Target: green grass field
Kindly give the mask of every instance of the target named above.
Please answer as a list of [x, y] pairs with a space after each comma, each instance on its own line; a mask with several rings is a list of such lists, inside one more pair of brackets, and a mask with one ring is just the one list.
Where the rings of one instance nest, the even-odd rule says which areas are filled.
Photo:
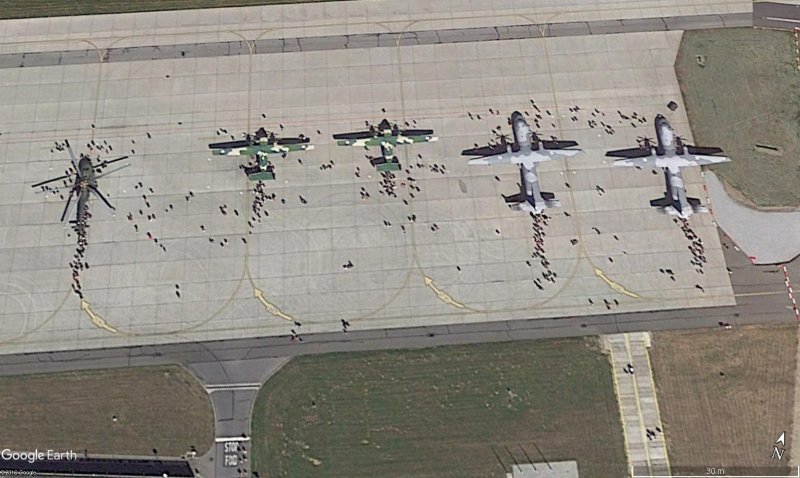
[[[744, 197], [734, 194], [741, 201], [765, 207], [800, 207], [800, 161], [800, 75], [795, 62], [795, 52], [792, 34], [785, 32], [747, 28], [734, 28], [684, 32], [675, 67], [695, 141], [702, 145], [720, 146], [732, 158], [732, 162], [714, 166], [712, 170]], [[757, 149], [756, 143], [781, 148], [781, 155]], [[697, 56], [704, 57], [704, 67], [698, 64]]]
[[47, 17], [74, 15], [102, 14], [189, 9], [248, 6], [299, 3], [312, 3], [330, 0], [137, 0], [131, 1], [113, 0], [5, 0], [0, 3], [0, 19]]
[[621, 424], [608, 359], [600, 353], [595, 339], [576, 339], [444, 347], [428, 349], [302, 356], [293, 359], [264, 385], [255, 404], [253, 424], [253, 469], [262, 477], [449, 477], [502, 477], [513, 462], [578, 460], [581, 478], [621, 477], [627, 473]]
[[154, 447], [160, 456], [178, 456], [188, 451], [193, 444], [200, 455], [210, 448], [213, 442], [214, 415], [209, 397], [199, 383], [180, 366], [149, 367], [7, 377], [0, 378], [0, 447], [16, 450], [73, 450], [80, 454], [85, 450], [92, 454], [152, 455]]

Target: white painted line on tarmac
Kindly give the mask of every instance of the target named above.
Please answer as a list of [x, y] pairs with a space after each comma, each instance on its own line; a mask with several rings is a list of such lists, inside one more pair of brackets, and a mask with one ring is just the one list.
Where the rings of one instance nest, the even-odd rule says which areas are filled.
[[257, 390], [261, 388], [262, 384], [258, 383], [242, 383], [238, 384], [227, 384], [209, 385], [205, 386], [205, 389], [210, 392], [214, 391], [233, 390]]
[[763, 19], [768, 20], [785, 22], [796, 23], [800, 23], [800, 20], [796, 19], [785, 18], [777, 17], [762, 17]]

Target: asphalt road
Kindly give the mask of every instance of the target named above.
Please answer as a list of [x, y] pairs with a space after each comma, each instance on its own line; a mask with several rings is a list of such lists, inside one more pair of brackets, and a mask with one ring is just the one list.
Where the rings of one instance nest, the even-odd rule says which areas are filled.
[[796, 28], [800, 28], [800, 4], [793, 4], [770, 2], [754, 2], [753, 7], [753, 26], [758, 27], [787, 30], [792, 30]]
[[[259, 54], [368, 48], [521, 39], [548, 37], [578, 36], [659, 31], [669, 31], [752, 26], [753, 18], [749, 13], [730, 13], [684, 16], [661, 17], [540, 24], [528, 24], [508, 26], [429, 30], [400, 32], [268, 39], [262, 39], [252, 42], [253, 52]], [[243, 41], [220, 42], [109, 48], [104, 51], [103, 62], [118, 62], [245, 55], [250, 53], [250, 45]], [[58, 51], [5, 54], [0, 55], [0, 68], [33, 67], [98, 63], [98, 55], [96, 49]]]

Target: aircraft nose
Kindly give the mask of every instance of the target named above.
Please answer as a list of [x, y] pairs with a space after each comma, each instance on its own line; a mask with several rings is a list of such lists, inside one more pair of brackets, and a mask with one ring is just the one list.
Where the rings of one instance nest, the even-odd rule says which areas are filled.
[[663, 115], [659, 114], [656, 115], [656, 120], [663, 120], [666, 118]]

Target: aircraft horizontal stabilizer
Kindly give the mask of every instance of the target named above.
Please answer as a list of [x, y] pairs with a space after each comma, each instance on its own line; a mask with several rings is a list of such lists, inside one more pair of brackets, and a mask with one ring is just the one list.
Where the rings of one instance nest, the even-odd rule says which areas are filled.
[[650, 201], [650, 205], [653, 207], [665, 208], [671, 206], [674, 202], [669, 198], [665, 196], [665, 197], [660, 198], [656, 199]]
[[525, 197], [523, 193], [521, 193], [521, 192], [510, 196], [502, 195], [502, 196], [504, 200], [507, 204], [517, 204], [521, 203], [525, 201]]

